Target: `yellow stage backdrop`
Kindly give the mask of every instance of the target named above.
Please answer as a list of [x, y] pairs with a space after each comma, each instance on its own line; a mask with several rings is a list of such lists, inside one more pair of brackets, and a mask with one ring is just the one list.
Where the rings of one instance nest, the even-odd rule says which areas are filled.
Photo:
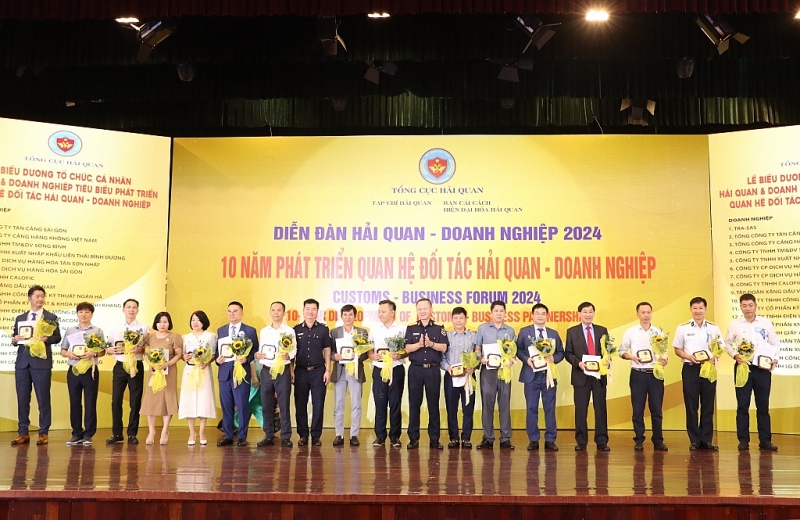
[[[731, 320], [741, 315], [737, 296], [751, 292], [757, 298], [759, 314], [771, 319], [782, 342], [780, 362], [773, 375], [770, 407], [773, 433], [800, 433], [800, 416], [797, 412], [797, 388], [800, 382], [800, 254], [800, 153], [797, 149], [800, 128], [790, 127], [709, 136], [715, 291], [717, 306], [715, 316], [725, 334]], [[735, 430], [736, 401], [731, 360], [726, 360], [725, 369], [718, 386], [718, 429]], [[756, 431], [755, 409], [751, 406], [751, 430]]]
[[[314, 297], [321, 302], [320, 318], [335, 326], [342, 304], [356, 304], [365, 327], [377, 323], [377, 301], [388, 297], [397, 303], [400, 322], [414, 321], [414, 303], [422, 296], [433, 299], [437, 322], [447, 323], [453, 306], [466, 306], [472, 329], [488, 319], [489, 303], [497, 298], [508, 302], [508, 321], [516, 330], [530, 323], [530, 307], [539, 300], [551, 308], [550, 325], [562, 334], [577, 321], [576, 305], [587, 299], [597, 307], [596, 322], [608, 327], [619, 343], [625, 330], [636, 323], [635, 305], [642, 300], [653, 303], [655, 324], [672, 333], [679, 323], [689, 319], [688, 300], [699, 294], [712, 301], [712, 288], [707, 136], [408, 136], [391, 137], [175, 139], [169, 250], [168, 305], [181, 333], [187, 332], [190, 312], [201, 308], [209, 314], [214, 329], [224, 323], [227, 302], [239, 299], [245, 306], [244, 321], [258, 329], [266, 326], [270, 301], [286, 302], [290, 324], [298, 323], [303, 299]], [[609, 397], [609, 423], [612, 428], [630, 428], [629, 363], [615, 358]], [[683, 429], [685, 424], [679, 364], [674, 356], [666, 371], [665, 428]], [[564, 362], [559, 366], [558, 419], [561, 428], [574, 428], [569, 368]], [[524, 398], [521, 384], [515, 381], [512, 392], [513, 426], [524, 429]], [[375, 408], [368, 390], [364, 392], [364, 427], [372, 426]], [[332, 391], [326, 404], [326, 425], [332, 425]]]
[[[170, 139], [82, 128], [0, 119], [0, 248], [0, 392], [7, 397], [0, 402], [0, 431], [17, 431], [17, 412], [13, 369], [17, 350], [10, 342], [15, 316], [29, 309], [26, 290], [35, 283], [44, 286], [48, 293], [45, 308], [59, 315], [62, 331], [76, 323], [75, 306], [82, 301], [92, 302], [96, 308], [93, 322], [107, 331], [123, 319], [121, 304], [128, 296], [139, 299], [145, 321], [164, 307], [165, 297], [167, 220], [169, 204]], [[56, 346], [52, 393], [53, 429], [69, 429], [66, 363]], [[111, 374], [102, 374], [98, 406], [100, 427], [110, 427]], [[31, 413], [34, 430], [38, 422], [38, 409], [34, 398]], [[101, 368], [107, 371], [112, 365], [104, 359]]]

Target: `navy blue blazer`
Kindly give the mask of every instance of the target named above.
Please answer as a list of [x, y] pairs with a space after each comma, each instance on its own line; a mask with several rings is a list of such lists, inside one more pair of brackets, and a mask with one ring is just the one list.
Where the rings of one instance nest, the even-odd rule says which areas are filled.
[[[51, 345], [60, 343], [62, 339], [59, 325], [55, 330], [52, 335], [45, 340], [46, 348], [46, 359], [31, 356], [29, 349], [26, 345], [19, 345], [17, 355], [15, 362], [15, 369], [21, 369], [29, 367], [37, 369], [52, 369], [53, 364], [52, 351]], [[14, 327], [13, 337], [18, 335], [18, 323], [28, 321], [29, 311], [16, 317]], [[42, 308], [44, 319], [55, 321], [58, 319], [56, 315], [47, 311]]]
[[[252, 327], [240, 322], [239, 327], [240, 332], [244, 332], [245, 336], [252, 341], [253, 346], [248, 356], [247, 361], [244, 367], [249, 378], [250, 372], [249, 366], [253, 362], [255, 354], [258, 350], [259, 342], [256, 330]], [[218, 381], [228, 381], [232, 379], [232, 373], [235, 362], [228, 362], [219, 364], [218, 377]], [[217, 334], [218, 339], [229, 336], [230, 328], [230, 324], [226, 324], [218, 329]]]
[[[527, 348], [535, 344], [537, 333], [537, 326], [532, 324], [521, 329], [517, 337], [517, 357], [523, 362], [522, 369], [520, 373], [519, 381], [523, 383], [532, 383], [538, 373], [542, 375], [539, 377], [544, 377], [545, 372], [534, 372], [527, 363], [530, 356]], [[562, 361], [565, 355], [563, 344], [558, 332], [546, 326], [545, 331], [548, 338], [555, 340], [556, 349], [553, 355], [556, 364]], [[557, 384], [557, 380], [553, 381]]]

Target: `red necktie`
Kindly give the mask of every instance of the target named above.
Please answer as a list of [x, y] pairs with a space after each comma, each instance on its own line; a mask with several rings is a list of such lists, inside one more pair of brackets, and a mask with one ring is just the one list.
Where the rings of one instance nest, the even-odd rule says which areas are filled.
[[588, 354], [591, 355], [595, 355], [595, 348], [594, 341], [592, 335], [590, 326], [587, 326], [586, 325]]

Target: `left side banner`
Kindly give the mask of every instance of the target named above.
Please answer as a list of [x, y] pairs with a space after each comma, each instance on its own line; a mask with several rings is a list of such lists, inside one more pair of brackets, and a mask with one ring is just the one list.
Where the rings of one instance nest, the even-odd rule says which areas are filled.
[[[10, 342], [15, 316], [28, 310], [27, 291], [33, 285], [42, 285], [47, 291], [45, 308], [58, 315], [62, 331], [77, 323], [75, 305], [87, 300], [96, 307], [92, 322], [107, 332], [124, 319], [121, 302], [130, 297], [140, 301], [141, 316], [150, 316], [164, 308], [165, 296], [167, 225], [169, 203], [171, 139], [167, 138], [4, 119], [0, 119], [0, 231], [0, 372], [13, 372], [17, 349]], [[0, 374], [0, 393], [14, 396], [14, 379], [12, 374]], [[0, 421], [16, 418], [15, 406], [1, 404]], [[54, 351], [54, 371], [66, 371], [66, 360]], [[109, 370], [114, 359], [104, 360], [102, 369]], [[54, 374], [54, 397], [58, 380], [64, 378]]]

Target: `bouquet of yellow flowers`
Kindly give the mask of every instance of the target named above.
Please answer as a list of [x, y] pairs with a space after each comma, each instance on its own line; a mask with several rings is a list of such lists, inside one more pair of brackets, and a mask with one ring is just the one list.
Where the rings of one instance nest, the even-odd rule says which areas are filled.
[[[281, 333], [278, 348], [278, 354], [286, 354], [288, 360], [288, 356], [296, 347], [295, 335], [288, 333]], [[270, 368], [271, 377], [274, 379], [281, 375], [285, 370], [285, 361], [282, 356], [277, 356]]]
[[[550, 338], [542, 338], [535, 341], [534, 345], [539, 354], [540, 357], [544, 360], [555, 353], [556, 347], [555, 343]], [[555, 385], [555, 381], [558, 377], [557, 371], [554, 363], [548, 362], [546, 370], [546, 388], [551, 388]]]
[[650, 337], [650, 345], [655, 355], [653, 374], [655, 378], [663, 381], [665, 377], [665, 373], [664, 366], [658, 361], [661, 359], [666, 359], [667, 353], [669, 334], [662, 331], [651, 330]]
[[352, 339], [356, 361], [351, 363], [346, 363], [345, 367], [347, 374], [354, 376], [356, 371], [356, 366], [361, 355], [368, 352], [374, 348], [374, 344], [371, 342], [366, 334], [353, 334]]
[[58, 322], [55, 320], [48, 320], [41, 317], [36, 323], [30, 343], [27, 345], [30, 351], [31, 356], [43, 359], [47, 359], [47, 353], [46, 346], [43, 340], [39, 339], [42, 337], [48, 337], [53, 334], [58, 327]]
[[137, 373], [137, 361], [133, 349], [137, 348], [143, 337], [143, 336], [139, 331], [126, 329], [123, 334], [124, 352], [125, 358], [123, 364], [124, 369], [131, 377], [135, 377]]
[[[106, 347], [105, 337], [97, 333], [84, 334], [85, 350], [91, 351], [95, 353], [101, 353]], [[92, 371], [92, 376], [94, 380], [95, 363], [93, 359], [81, 359], [78, 363], [71, 368], [73, 374], [77, 376], [86, 373], [91, 367]]]
[[746, 364], [737, 364], [736, 369], [735, 387], [739, 388], [744, 387], [748, 380], [750, 372], [748, 364], [753, 357], [755, 352], [755, 349], [751, 341], [743, 339], [736, 343], [735, 347], [738, 355]]
[[166, 358], [165, 350], [161, 348], [154, 348], [146, 350], [146, 359], [150, 367], [153, 372], [148, 385], [152, 390], [154, 394], [162, 390], [166, 387], [166, 376], [162, 369], [166, 367], [168, 361]]
[[246, 359], [252, 348], [252, 341], [240, 332], [238, 337], [231, 343], [230, 348], [236, 359], [233, 371], [234, 387], [236, 387], [244, 381], [247, 374], [242, 364]]
[[716, 368], [717, 361], [725, 352], [722, 338], [718, 337], [708, 338], [708, 346], [711, 353], [714, 358], [713, 362], [706, 362], [702, 364], [700, 371], [700, 377], [705, 378], [713, 383], [717, 380], [718, 376], [717, 367]]
[[394, 360], [391, 354], [396, 354], [401, 355], [405, 354], [405, 338], [400, 334], [385, 339], [389, 351], [383, 353], [381, 360], [383, 364], [381, 371], [381, 377], [384, 382], [388, 382], [390, 386], [393, 381], [393, 364]]
[[600, 339], [601, 355], [600, 369], [599, 371], [600, 375], [608, 375], [610, 380], [611, 374], [611, 358], [613, 355], [618, 353], [618, 349], [614, 344], [615, 339], [608, 334], [604, 334]]
[[501, 365], [498, 371], [498, 379], [499, 379], [507, 383], [511, 383], [512, 375], [511, 364], [513, 364], [513, 359], [517, 351], [517, 346], [514, 340], [510, 339], [506, 334], [505, 338], [497, 341], [500, 348], [501, 356]]
[[191, 354], [191, 362], [194, 366], [190, 374], [189, 381], [192, 385], [192, 388], [197, 388], [202, 384], [202, 380], [204, 369], [214, 358], [214, 349], [202, 341], [194, 349]]
[[[480, 364], [480, 360], [474, 351], [462, 352], [462, 366], [466, 369], [475, 369]], [[471, 375], [466, 375], [465, 389], [466, 395], [466, 404], [469, 404], [471, 397], [474, 392], [474, 388]]]

